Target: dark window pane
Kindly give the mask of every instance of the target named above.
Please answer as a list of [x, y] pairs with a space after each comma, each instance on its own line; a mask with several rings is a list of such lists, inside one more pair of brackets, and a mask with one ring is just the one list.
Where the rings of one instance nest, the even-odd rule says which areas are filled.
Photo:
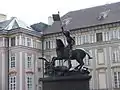
[[96, 38], [97, 42], [102, 41], [103, 41], [102, 34], [103, 33], [96, 33]]
[[11, 40], [11, 46], [15, 46], [15, 37], [12, 37]]

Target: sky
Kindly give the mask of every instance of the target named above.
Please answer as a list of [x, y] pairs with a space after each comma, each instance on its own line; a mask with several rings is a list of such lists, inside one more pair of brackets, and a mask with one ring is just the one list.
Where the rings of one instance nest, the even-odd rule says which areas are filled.
[[42, 22], [47, 24], [48, 22], [48, 17], [52, 15], [52, 14], [56, 14], [59, 10], [60, 14], [60, 16], [62, 16], [68, 12], [71, 11], [78, 10], [82, 9], [96, 6], [100, 5], [109, 4], [115, 2], [120, 2], [120, 0], [0, 0], [0, 13], [5, 14], [7, 15], [8, 19], [11, 17], [16, 17], [21, 20], [25, 22], [26, 24], [30, 25], [36, 23]]

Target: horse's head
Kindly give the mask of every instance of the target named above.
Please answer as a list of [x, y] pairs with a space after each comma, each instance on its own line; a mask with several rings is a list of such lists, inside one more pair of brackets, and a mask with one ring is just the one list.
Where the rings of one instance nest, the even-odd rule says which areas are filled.
[[39, 57], [39, 59], [41, 59], [45, 61], [45, 67], [46, 69], [49, 68], [53, 67], [54, 64], [51, 62], [50, 62], [46, 59], [42, 57]]
[[61, 39], [56, 39], [56, 44], [57, 48], [64, 48], [65, 46], [62, 41]]

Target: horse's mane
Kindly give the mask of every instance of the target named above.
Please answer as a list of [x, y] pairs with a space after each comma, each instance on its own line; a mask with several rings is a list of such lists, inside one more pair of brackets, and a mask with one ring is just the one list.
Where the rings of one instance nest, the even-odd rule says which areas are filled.
[[56, 39], [56, 44], [57, 48], [64, 48], [65, 46], [61, 39]]

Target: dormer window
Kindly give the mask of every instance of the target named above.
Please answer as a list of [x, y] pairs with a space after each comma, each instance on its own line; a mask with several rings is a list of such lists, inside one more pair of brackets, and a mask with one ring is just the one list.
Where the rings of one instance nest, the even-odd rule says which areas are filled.
[[108, 15], [108, 13], [111, 11], [109, 10], [111, 9], [107, 10], [103, 12], [100, 13], [98, 17], [98, 21], [99, 20], [105, 19]]
[[67, 25], [71, 22], [72, 18], [70, 17], [67, 18], [62, 21], [62, 24], [66, 26]]

